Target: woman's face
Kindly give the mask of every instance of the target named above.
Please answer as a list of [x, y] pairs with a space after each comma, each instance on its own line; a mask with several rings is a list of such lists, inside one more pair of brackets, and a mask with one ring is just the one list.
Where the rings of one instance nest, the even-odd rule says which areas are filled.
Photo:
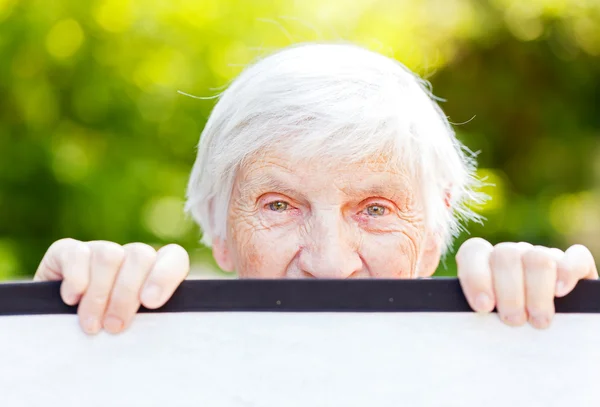
[[284, 152], [263, 156], [240, 170], [235, 182], [228, 214], [227, 240], [215, 239], [213, 252], [219, 266], [225, 270], [236, 270], [241, 278], [411, 278], [431, 275], [438, 265], [440, 254], [440, 242], [436, 235], [425, 231], [423, 204], [415, 184], [401, 171], [391, 169], [379, 160], [366, 161], [360, 164], [336, 166], [315, 160], [292, 164]]

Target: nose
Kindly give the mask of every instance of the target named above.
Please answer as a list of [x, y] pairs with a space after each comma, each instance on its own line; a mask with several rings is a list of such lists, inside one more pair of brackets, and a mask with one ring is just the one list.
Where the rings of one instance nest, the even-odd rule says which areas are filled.
[[359, 235], [346, 223], [342, 217], [327, 212], [313, 221], [306, 237], [306, 242], [299, 255], [299, 267], [306, 274], [314, 278], [331, 279], [344, 279], [360, 273], [363, 267], [363, 262], [357, 251]]

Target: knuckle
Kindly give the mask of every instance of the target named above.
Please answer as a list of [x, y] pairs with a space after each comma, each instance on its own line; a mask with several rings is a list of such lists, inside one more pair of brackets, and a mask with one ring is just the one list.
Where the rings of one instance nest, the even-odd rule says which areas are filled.
[[518, 251], [519, 247], [520, 247], [520, 243], [508, 242], [503, 242], [496, 244], [494, 247], [494, 251], [500, 251], [498, 252], [509, 251]]
[[472, 253], [477, 253], [486, 252], [490, 250], [492, 246], [489, 242], [484, 239], [480, 238], [471, 238], [464, 242], [459, 249], [455, 257], [457, 263], [461, 263], [465, 261], [465, 257]]
[[116, 266], [120, 264], [123, 260], [125, 253], [124, 248], [118, 244], [113, 242], [96, 242], [93, 246], [93, 250], [94, 261], [109, 266]]
[[558, 264], [558, 270], [559, 274], [563, 275], [563, 278], [577, 278], [588, 277], [592, 278], [599, 275], [598, 273], [593, 255], [587, 247], [579, 244], [575, 244], [567, 249], [564, 256], [560, 260]]
[[131, 259], [136, 262], [152, 262], [156, 259], [157, 253], [155, 249], [148, 245], [143, 243], [139, 243], [130, 243], [123, 246], [125, 252], [125, 256]]
[[188, 257], [188, 254], [186, 250], [181, 246], [177, 244], [169, 244], [164, 246], [159, 250], [162, 251], [171, 251], [175, 253], [177, 253], [177, 255], [182, 256], [186, 258]]
[[190, 261], [188, 252], [181, 246], [176, 244], [171, 244], [164, 246], [161, 250], [169, 251], [178, 259], [177, 264], [183, 267], [178, 267], [170, 268], [166, 273], [172, 275], [174, 274], [182, 278], [183, 278], [189, 273], [190, 269]]
[[516, 244], [512, 243], [501, 243], [496, 245], [490, 256], [490, 262], [495, 266], [512, 266], [517, 263], [520, 263], [521, 259], [521, 252]]
[[89, 246], [82, 242], [74, 239], [67, 239], [59, 246], [59, 251], [58, 256], [59, 260], [62, 264], [66, 264], [75, 260], [76, 259], [84, 258], [91, 255], [91, 251]]
[[555, 260], [548, 251], [543, 248], [537, 247], [529, 250], [523, 254], [523, 262], [527, 270], [550, 270], [556, 267], [556, 263]]
[[593, 261], [593, 257], [590, 251], [586, 246], [580, 244], [576, 244], [571, 246], [568, 250], [569, 254], [573, 255], [580, 259], [587, 261]]
[[559, 261], [564, 257], [564, 253], [562, 250], [555, 248], [549, 248], [547, 249], [546, 249], [550, 255], [554, 258], [554, 260], [558, 262]]
[[522, 253], [526, 252], [530, 250], [535, 246], [530, 243], [526, 242], [519, 242], [515, 244], [515, 245], [517, 249], [518, 250]]
[[73, 238], [63, 238], [54, 242], [51, 246], [51, 248], [58, 248], [69, 247], [76, 243], [83, 243]]
[[580, 244], [575, 244], [570, 247], [575, 250], [584, 252], [589, 253], [589, 249], [584, 245]]

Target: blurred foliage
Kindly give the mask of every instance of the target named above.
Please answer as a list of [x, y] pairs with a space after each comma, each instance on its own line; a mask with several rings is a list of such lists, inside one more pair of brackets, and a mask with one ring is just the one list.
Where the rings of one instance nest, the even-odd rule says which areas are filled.
[[[249, 63], [269, 52], [292, 43], [319, 40], [350, 40], [395, 58], [432, 82], [434, 94], [448, 100], [442, 104], [462, 141], [479, 153], [480, 171], [495, 187], [487, 192], [494, 198], [482, 210], [487, 219], [484, 225], [469, 225], [471, 234], [495, 241], [524, 241], [561, 247], [577, 242], [587, 244], [600, 258], [600, 2], [596, 0], [401, 0], [397, 1], [357, 0], [236, 1], [232, 0], [98, 0], [87, 3], [73, 0], [0, 0], [0, 275], [0, 279], [31, 277], [48, 246], [55, 240], [67, 236], [85, 240], [142, 241], [157, 245], [175, 241], [190, 250], [196, 265], [214, 266], [209, 251], [198, 244], [198, 228], [182, 214], [183, 199], [189, 170], [194, 162], [197, 139], [215, 101], [187, 97], [177, 91], [200, 96], [214, 96]], [[437, 275], [455, 274], [452, 253]]]

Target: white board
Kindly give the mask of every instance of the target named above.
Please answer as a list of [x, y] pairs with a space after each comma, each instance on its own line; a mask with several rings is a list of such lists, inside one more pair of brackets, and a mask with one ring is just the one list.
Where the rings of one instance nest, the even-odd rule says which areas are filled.
[[[368, 300], [381, 291], [393, 307], [407, 309], [388, 311], [381, 301], [379, 310], [372, 311], [364, 298], [352, 299], [361, 287], [353, 285], [353, 296], [346, 296], [340, 286], [313, 285], [294, 290], [282, 289], [273, 310], [243, 311], [243, 301], [255, 307], [252, 291], [239, 300], [232, 297], [245, 284], [221, 282], [219, 287], [194, 282], [176, 296], [172, 304], [185, 312], [170, 312], [168, 307], [159, 313], [140, 313], [129, 330], [119, 336], [102, 333], [91, 338], [81, 332], [75, 314], [43, 314], [43, 300], [25, 295], [24, 301], [11, 308], [6, 299], [16, 300], [14, 294], [27, 292], [28, 288], [12, 289], [0, 302], [0, 314], [14, 314], [15, 307], [25, 311], [18, 315], [0, 315], [0, 406], [271, 406], [275, 407], [316, 406], [600, 406], [600, 391], [595, 387], [600, 379], [600, 314], [594, 311], [598, 301], [589, 296], [600, 289], [595, 283], [557, 307], [567, 311], [557, 315], [550, 329], [539, 331], [530, 327], [512, 328], [503, 325], [495, 314], [484, 316], [462, 311], [464, 303], [436, 295], [443, 285], [428, 291], [426, 281], [407, 286], [414, 295], [428, 293], [432, 304], [442, 310], [422, 312], [408, 304], [411, 298], [389, 300], [390, 292], [401, 293], [408, 282], [389, 283], [391, 288], [382, 289], [380, 283], [363, 286]], [[296, 312], [284, 309], [288, 299], [296, 307], [291, 291], [305, 295], [303, 306], [320, 306], [320, 310]], [[323, 293], [329, 292], [346, 307], [342, 313], [333, 305], [323, 306]], [[219, 304], [218, 311], [194, 310], [215, 307], [214, 298], [227, 298], [233, 311], [227, 311], [227, 303]], [[213, 295], [207, 300], [187, 296], [212, 287]], [[57, 286], [52, 287], [54, 294], [46, 302], [45, 309], [55, 312]], [[264, 283], [270, 291], [277, 291], [277, 282]], [[350, 309], [351, 302], [364, 303], [362, 308]], [[307, 292], [316, 287], [317, 296], [311, 299]], [[41, 295], [33, 287], [30, 295]]]

